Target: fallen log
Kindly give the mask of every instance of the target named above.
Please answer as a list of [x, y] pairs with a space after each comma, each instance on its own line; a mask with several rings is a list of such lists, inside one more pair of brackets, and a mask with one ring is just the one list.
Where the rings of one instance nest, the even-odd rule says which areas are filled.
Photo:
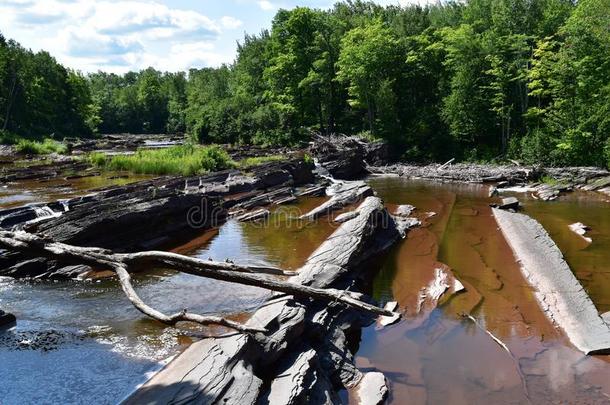
[[[346, 306], [339, 303], [306, 303], [294, 296], [276, 296], [254, 313], [246, 325], [268, 329], [264, 334], [257, 334], [258, 340], [248, 335], [239, 335], [205, 339], [194, 344], [126, 400], [125, 404], [198, 402], [232, 404], [255, 403], [293, 404], [302, 403], [341, 403], [337, 393], [342, 388], [357, 385], [363, 374], [353, 366], [353, 355], [350, 351], [347, 337], [372, 321], [370, 317], [364, 319], [355, 311], [349, 311]], [[400, 237], [391, 218], [379, 198], [369, 197], [358, 207], [359, 214], [341, 225], [309, 258], [306, 263], [289, 282], [293, 284], [318, 288], [340, 287], [349, 288], [365, 268], [364, 261], [387, 248]]]
[[493, 208], [492, 210], [498, 224], [516, 257], [521, 263], [521, 268], [527, 281], [536, 289], [535, 295], [542, 309], [553, 322], [563, 329], [572, 343], [585, 354], [610, 354], [610, 326], [604, 322], [587, 293], [574, 275], [564, 258], [562, 253], [539, 222], [525, 215]]
[[286, 275], [283, 271], [273, 268], [240, 266], [235, 264], [201, 260], [167, 252], [144, 252], [129, 254], [118, 254], [101, 248], [84, 248], [46, 240], [41, 237], [21, 231], [0, 231], [0, 245], [6, 248], [18, 251], [30, 256], [39, 257], [39, 256], [71, 262], [82, 263], [93, 266], [110, 268], [119, 278], [121, 286], [127, 297], [139, 311], [161, 322], [171, 325], [184, 321], [198, 323], [203, 325], [218, 324], [232, 328], [242, 332], [259, 332], [265, 329], [253, 327], [246, 327], [237, 323], [220, 317], [191, 314], [184, 311], [171, 315], [166, 315], [148, 306], [142, 301], [133, 288], [128, 270], [129, 266], [154, 265], [167, 267], [193, 275], [238, 283], [301, 296], [342, 303], [351, 307], [378, 315], [392, 316], [392, 312], [361, 301], [355, 296], [347, 292], [331, 289], [320, 289], [267, 278], [253, 273], [266, 273]]

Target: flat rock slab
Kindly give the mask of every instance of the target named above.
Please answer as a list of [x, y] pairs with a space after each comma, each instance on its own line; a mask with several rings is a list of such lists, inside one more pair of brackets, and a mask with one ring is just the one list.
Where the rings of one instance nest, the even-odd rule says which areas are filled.
[[602, 318], [588, 295], [574, 275], [564, 258], [562, 253], [540, 223], [526, 215], [493, 208], [493, 213], [499, 226], [517, 258], [521, 263], [521, 269], [528, 282], [537, 289], [536, 296], [540, 305], [552, 321], [563, 329], [573, 345], [586, 354], [610, 354], [610, 327]]

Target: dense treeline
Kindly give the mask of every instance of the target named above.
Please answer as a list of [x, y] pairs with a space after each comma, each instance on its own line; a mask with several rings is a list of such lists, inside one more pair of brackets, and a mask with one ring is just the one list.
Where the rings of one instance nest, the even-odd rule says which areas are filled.
[[91, 135], [98, 125], [97, 107], [93, 101], [87, 79], [79, 73], [65, 68], [46, 52], [35, 53], [22, 47], [14, 41], [7, 41], [0, 33], [0, 130], [2, 134], [11, 133], [32, 138], [47, 137], [53, 135], [59, 138], [73, 135], [86, 136]]
[[130, 72], [122, 76], [100, 72], [88, 76], [89, 81], [94, 100], [99, 109], [100, 123], [98, 129], [101, 133], [173, 133], [185, 131], [185, 122], [187, 82], [186, 73], [162, 73], [149, 68], [140, 72]]
[[[351, 1], [340, 3], [325, 11], [302, 7], [276, 13], [271, 30], [248, 36], [238, 45], [237, 59], [229, 66], [192, 70], [187, 73], [162, 73], [152, 69], [120, 75], [100, 73], [87, 76], [93, 107], [79, 108], [80, 122], [103, 132], [185, 132], [204, 143], [227, 142], [286, 144], [304, 141], [312, 129], [324, 133], [339, 132], [388, 139], [404, 158], [412, 160], [439, 160], [453, 157], [476, 160], [508, 156], [530, 162], [559, 165], [607, 165], [610, 161], [610, 3], [606, 0], [468, 0], [464, 2], [446, 2], [428, 6], [382, 7], [371, 2]], [[64, 75], [81, 84], [82, 76], [66, 70]], [[3, 76], [5, 94], [11, 75]], [[13, 116], [13, 130], [20, 121]], [[42, 59], [45, 54], [28, 55]], [[4, 92], [0, 102], [6, 104]]]

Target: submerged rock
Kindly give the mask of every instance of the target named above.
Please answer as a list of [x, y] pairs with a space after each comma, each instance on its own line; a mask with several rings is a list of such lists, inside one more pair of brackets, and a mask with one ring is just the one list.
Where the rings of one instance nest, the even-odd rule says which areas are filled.
[[590, 230], [590, 227], [587, 226], [580, 222], [579, 222], [569, 225], [570, 230], [571, 230], [580, 236], [584, 239], [589, 243], [591, 243], [592, 241], [593, 240], [589, 237], [585, 236], [586, 232]]

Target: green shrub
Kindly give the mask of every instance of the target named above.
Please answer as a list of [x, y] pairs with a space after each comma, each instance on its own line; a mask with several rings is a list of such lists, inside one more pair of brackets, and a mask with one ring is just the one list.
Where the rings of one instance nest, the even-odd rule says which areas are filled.
[[307, 164], [314, 164], [314, 158], [310, 155], [307, 153], [306, 152], [303, 156], [303, 161]]
[[[555, 163], [554, 160], [555, 156], [554, 152], [555, 146], [550, 136], [546, 133], [538, 129], [534, 129], [523, 137], [520, 142], [518, 155], [526, 164], [534, 164], [539, 163], [547, 165], [551, 165]], [[513, 147], [513, 151], [517, 154], [515, 150], [518, 147]]]
[[547, 175], [543, 175], [540, 179], [540, 182], [550, 185], [552, 185], [552, 186], [561, 184], [562, 183], [558, 180], [552, 177]]
[[109, 170], [124, 171], [141, 174], [170, 175], [194, 175], [212, 171], [227, 169], [235, 165], [226, 151], [215, 145], [203, 147], [189, 144], [162, 149], [142, 149], [131, 155], [117, 155], [110, 157], [99, 154], [92, 154], [89, 158], [91, 163]]
[[94, 153], [90, 153], [87, 157], [87, 160], [93, 165], [99, 167], [103, 167], [106, 165], [108, 158], [104, 153], [98, 152], [92, 152]]
[[15, 148], [19, 153], [37, 155], [56, 153], [62, 154], [67, 152], [67, 147], [61, 143], [51, 139], [47, 138], [40, 142], [24, 139], [20, 139], [17, 143]]

